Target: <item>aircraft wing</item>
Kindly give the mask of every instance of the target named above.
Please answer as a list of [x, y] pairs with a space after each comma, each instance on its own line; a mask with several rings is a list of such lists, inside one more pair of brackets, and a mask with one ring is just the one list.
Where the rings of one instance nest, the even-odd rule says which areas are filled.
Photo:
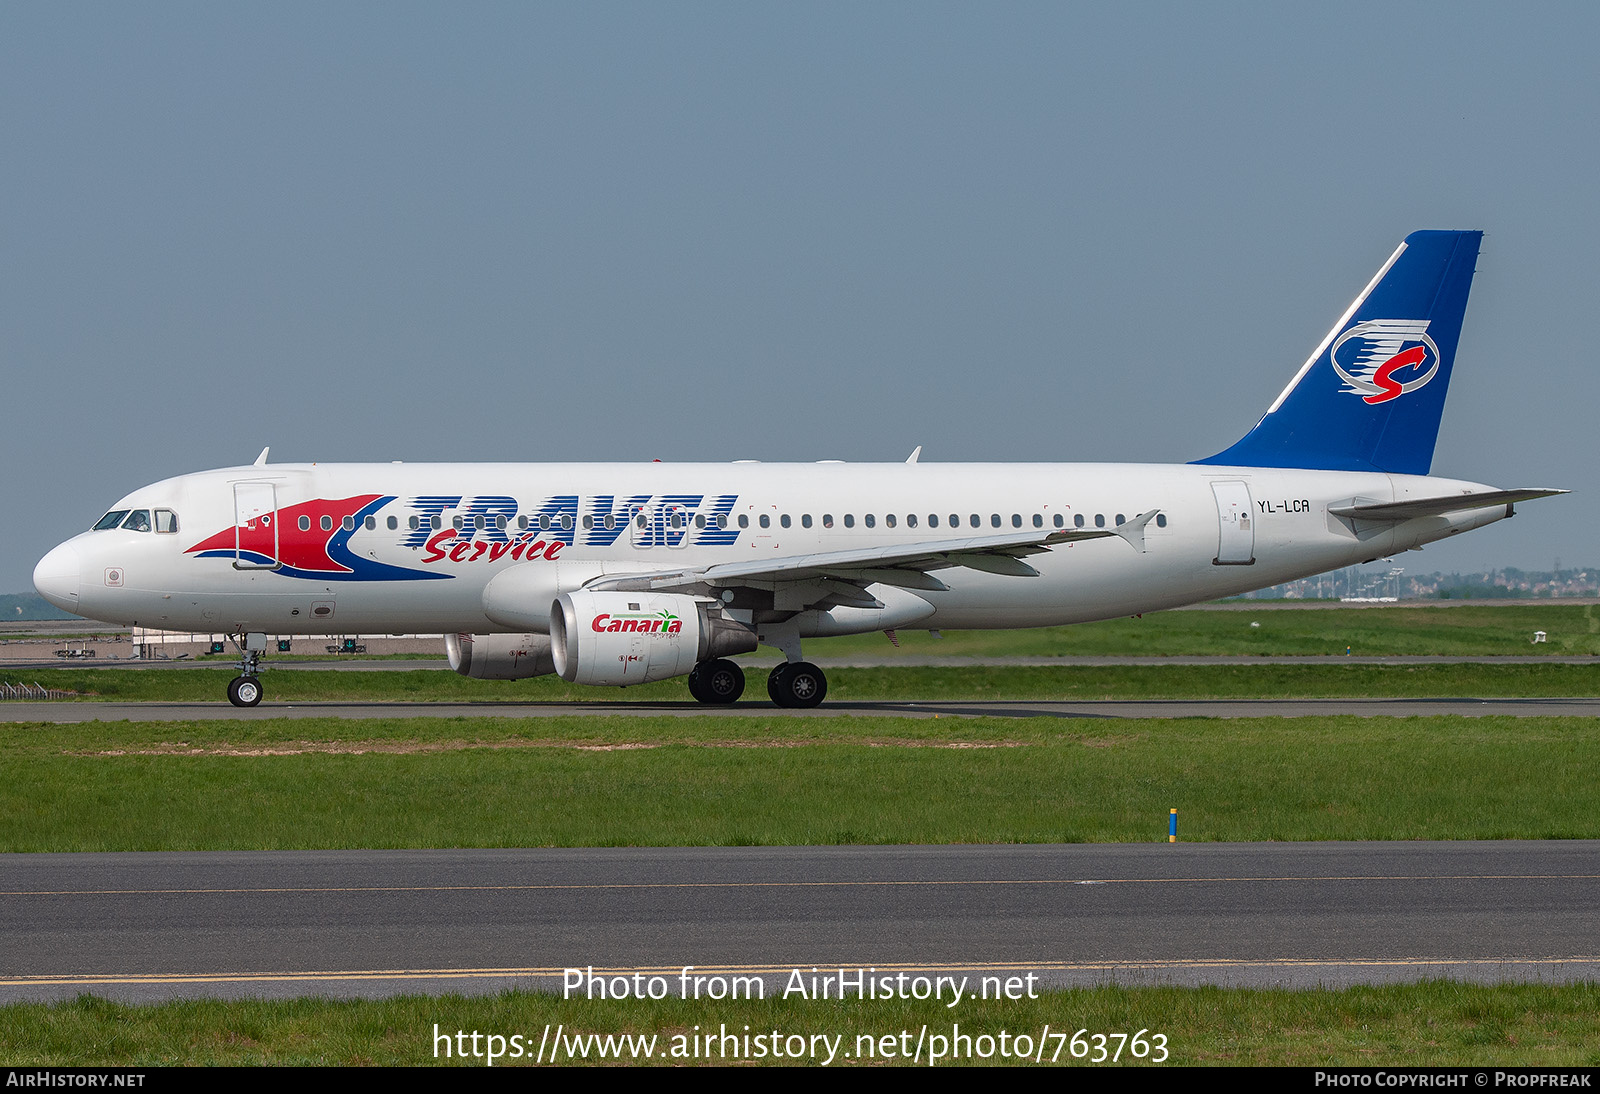
[[858, 605], [877, 604], [864, 588], [876, 584], [940, 592], [948, 587], [933, 574], [938, 570], [960, 567], [1009, 576], [1038, 577], [1038, 571], [1021, 560], [1065, 543], [1113, 537], [1122, 538], [1142, 553], [1144, 528], [1159, 510], [1150, 510], [1114, 528], [1048, 530], [934, 540], [881, 547], [819, 553], [605, 577], [584, 586], [595, 591], [705, 591], [717, 589], [753, 588], [770, 590], [808, 584], [817, 586], [815, 600], [829, 599]]
[[1526, 489], [1469, 493], [1391, 503], [1330, 507], [1329, 512], [1336, 516], [1373, 521], [1396, 522], [1415, 518], [1484, 508], [1568, 493], [1566, 490], [1532, 488]]

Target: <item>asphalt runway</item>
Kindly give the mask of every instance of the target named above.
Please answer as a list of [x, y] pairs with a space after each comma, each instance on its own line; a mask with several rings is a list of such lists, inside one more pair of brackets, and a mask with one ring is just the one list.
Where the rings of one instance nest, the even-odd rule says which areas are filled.
[[532, 702], [426, 703], [337, 701], [282, 703], [266, 702], [255, 708], [235, 708], [224, 702], [181, 702], [7, 701], [0, 705], [0, 722], [73, 724], [98, 721], [257, 720], [283, 718], [395, 719], [400, 718], [532, 718], [560, 716], [650, 716], [742, 718], [873, 717], [970, 717], [1114, 719], [1353, 716], [1374, 717], [1440, 716], [1600, 717], [1600, 697], [1539, 699], [1526, 698], [1199, 700], [1098, 701], [1079, 700], [904, 702], [828, 702], [809, 710], [785, 709], [766, 701], [746, 701], [722, 708], [688, 700], [669, 702]]
[[513, 986], [558, 989], [565, 968], [660, 974], [676, 988], [684, 965], [700, 976], [760, 975], [775, 995], [799, 968], [803, 978], [846, 970], [1036, 977], [1039, 986], [1105, 983], [1330, 986], [1450, 977], [1478, 982], [1567, 981], [1600, 977], [1594, 908], [1600, 900], [1600, 841], [502, 850], [0, 855], [0, 1001], [60, 999], [86, 992], [132, 1001], [193, 997], [487, 993]]

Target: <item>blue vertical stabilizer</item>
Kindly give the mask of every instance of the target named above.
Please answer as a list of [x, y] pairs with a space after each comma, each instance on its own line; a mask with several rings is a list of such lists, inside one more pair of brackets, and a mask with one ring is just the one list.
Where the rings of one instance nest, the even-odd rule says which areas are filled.
[[1478, 231], [1421, 231], [1410, 234], [1327, 336], [1256, 426], [1232, 447], [1198, 464], [1338, 470], [1370, 470], [1421, 475], [1429, 472], [1482, 233]]

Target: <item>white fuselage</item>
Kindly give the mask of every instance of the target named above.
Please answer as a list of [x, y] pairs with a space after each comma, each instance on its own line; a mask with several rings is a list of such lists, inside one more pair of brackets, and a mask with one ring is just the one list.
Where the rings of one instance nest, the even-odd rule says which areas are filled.
[[[257, 465], [180, 476], [134, 491], [115, 510], [167, 512], [177, 531], [110, 529], [83, 533], [56, 548], [39, 564], [35, 581], [49, 600], [79, 615], [127, 625], [219, 633], [493, 633], [543, 629], [525, 617], [549, 613], [549, 595], [603, 575], [769, 559], [1023, 531], [1094, 529], [1156, 509], [1140, 543], [1116, 537], [1061, 543], [1028, 559], [1038, 577], [1010, 576], [958, 566], [937, 571], [945, 590], [915, 592], [935, 609], [915, 622], [927, 628], [1015, 628], [1054, 625], [1123, 616], [1227, 596], [1405, 550], [1504, 518], [1508, 505], [1401, 521], [1363, 522], [1333, 515], [1329, 508], [1489, 490], [1478, 484], [1422, 476], [1198, 465], [735, 464], [443, 465]], [[484, 607], [487, 583], [516, 566], [536, 579], [518, 622]], [[878, 629], [887, 617], [862, 615], [856, 623], [808, 633]]]

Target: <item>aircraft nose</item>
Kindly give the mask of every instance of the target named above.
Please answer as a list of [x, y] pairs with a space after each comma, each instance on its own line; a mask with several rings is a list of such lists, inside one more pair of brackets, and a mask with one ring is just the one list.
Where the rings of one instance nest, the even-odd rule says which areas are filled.
[[39, 594], [52, 604], [61, 609], [76, 614], [78, 610], [81, 579], [81, 560], [77, 550], [71, 543], [64, 543], [52, 549], [37, 565], [33, 575], [33, 583]]

